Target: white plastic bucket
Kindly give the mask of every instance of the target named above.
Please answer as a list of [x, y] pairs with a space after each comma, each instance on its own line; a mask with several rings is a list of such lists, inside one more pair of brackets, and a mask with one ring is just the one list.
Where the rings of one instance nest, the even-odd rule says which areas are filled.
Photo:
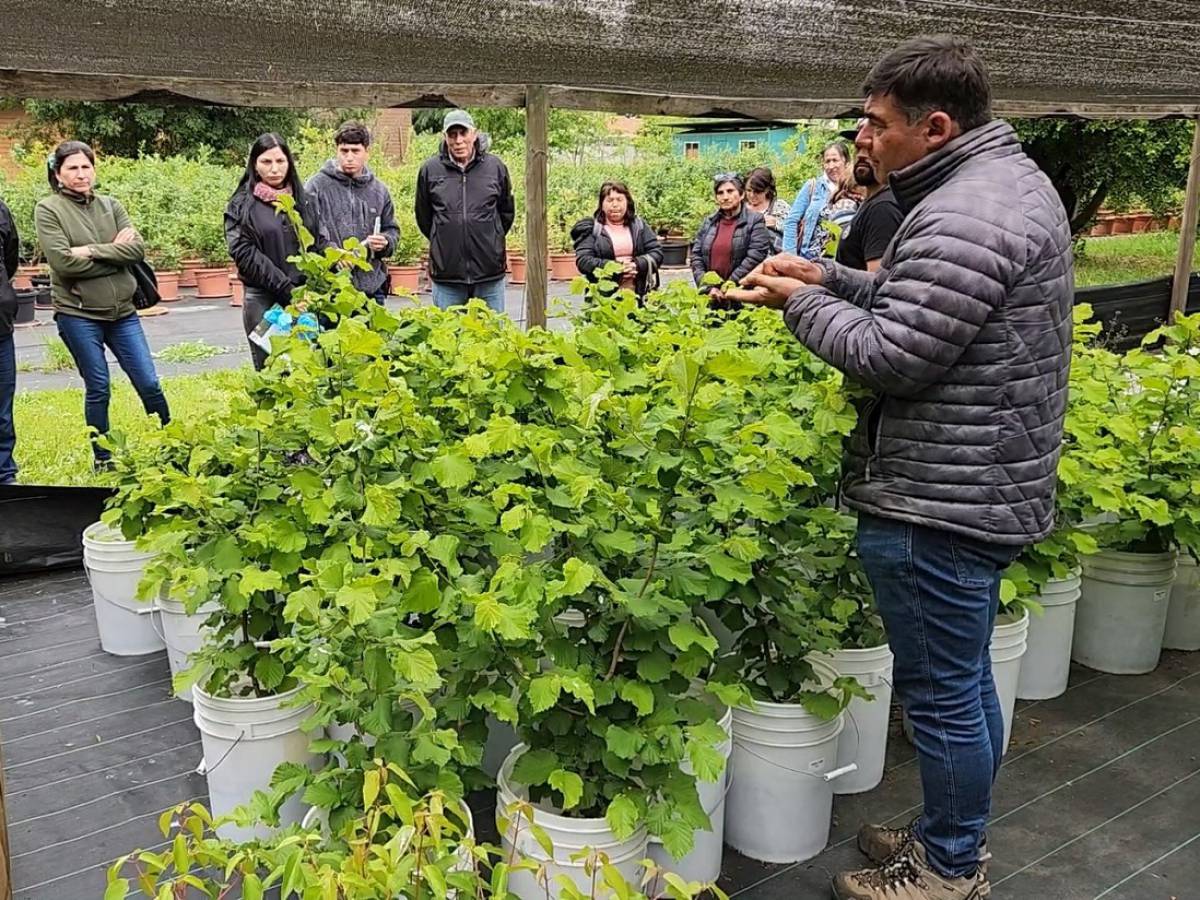
[[1160, 658], [1170, 600], [1170, 589], [1176, 573], [1176, 552], [1154, 554], [1102, 551], [1081, 561], [1082, 572], [1081, 595], [1078, 604], [1072, 654], [1074, 660], [1095, 670], [1115, 674], [1142, 674], [1155, 670]]
[[[727, 844], [750, 858], [771, 863], [789, 863], [807, 860], [819, 854], [827, 843], [832, 814], [833, 780], [843, 773], [836, 768], [838, 739], [844, 727], [843, 715], [828, 721], [811, 716], [800, 705], [759, 702], [753, 710], [740, 708], [733, 709], [733, 748], [725, 823]], [[831, 683], [837, 674], [825, 663], [813, 659], [812, 664], [824, 684]]]
[[855, 762], [857, 770], [838, 778], [834, 784], [834, 793], [839, 795], [862, 793], [873, 789], [881, 782], [884, 772], [892, 693], [892, 679], [893, 656], [887, 643], [872, 648], [858, 649], [843, 649], [826, 654], [815, 654], [842, 676], [854, 677], [875, 699], [854, 698], [845, 713], [846, 723], [838, 744], [837, 769]]
[[1164, 632], [1163, 649], [1191, 651], [1200, 650], [1200, 569], [1190, 555], [1184, 554], [1179, 557], [1176, 579], [1171, 590], [1169, 611]]
[[[205, 639], [207, 630], [204, 623], [211, 614], [221, 607], [215, 600], [202, 605], [195, 614], [188, 614], [183, 603], [166, 597], [160, 597], [156, 605], [162, 630], [161, 637], [166, 646], [172, 678], [189, 668], [189, 657], [199, 650]], [[178, 698], [192, 703], [192, 689], [188, 687], [177, 693]]]
[[[496, 813], [505, 860], [514, 853], [517, 860], [527, 859], [544, 866], [552, 897], [558, 896], [557, 876], [567, 875], [585, 895], [591, 895], [591, 878], [584, 872], [586, 859], [571, 860], [586, 848], [604, 853], [630, 884], [640, 884], [642, 860], [646, 857], [648, 837], [645, 828], [639, 827], [632, 836], [624, 840], [616, 838], [605, 818], [571, 818], [534, 805], [534, 820], [550, 839], [553, 846], [553, 856], [549, 859], [530, 831], [527, 820], [507, 812], [512, 803], [529, 799], [524, 788], [512, 780], [513, 767], [526, 746], [522, 743], [513, 749], [499, 770]], [[524, 900], [546, 900], [546, 889], [532, 871], [512, 871], [509, 877], [509, 890]], [[509, 821], [507, 829], [498, 821], [503, 818]]]
[[[732, 711], [730, 708], [718, 723], [729, 737], [719, 749], [726, 761], [725, 769], [715, 783], [697, 779], [697, 789], [701, 805], [710, 820], [712, 830], [695, 830], [693, 850], [679, 860], [675, 860], [658, 839], [651, 837], [649, 847], [649, 858], [666, 871], [676, 873], [686, 882], [715, 883], [721, 874], [724, 838], [725, 805], [732, 749]], [[681, 767], [687, 773], [693, 772], [690, 763], [686, 760]]]
[[101, 522], [95, 522], [83, 531], [84, 565], [92, 590], [96, 617], [101, 646], [104, 651], [117, 656], [138, 656], [161, 651], [165, 646], [155, 624], [155, 604], [138, 601], [135, 596], [146, 564], [153, 555], [136, 549], [134, 542], [123, 539], [118, 532]]
[[1030, 617], [1027, 610], [1023, 610], [1019, 617], [1004, 612], [997, 616], [989, 649], [993, 678], [1004, 722], [1003, 749], [1007, 752], [1012, 730], [1022, 660], [1027, 648], [1027, 637]]
[[1057, 697], [1064, 693], [1068, 685], [1077, 602], [1080, 595], [1080, 576], [1076, 573], [1064, 579], [1052, 579], [1043, 586], [1037, 600], [1043, 608], [1043, 614], [1030, 616], [1026, 653], [1021, 663], [1017, 692], [1017, 698], [1027, 700], [1042, 700]]
[[[313, 705], [287, 706], [299, 693], [300, 687], [278, 695], [260, 698], [219, 698], [210, 696], [197, 685], [193, 690], [194, 721], [201, 732], [204, 757], [203, 766], [207, 779], [213, 817], [228, 813], [234, 808], [249, 801], [255, 790], [268, 790], [271, 777], [278, 764], [290, 762], [316, 768], [322, 758], [309, 752], [310, 736], [300, 730], [300, 723], [312, 713]], [[250, 829], [227, 824], [219, 830], [220, 836], [238, 841], [270, 837], [272, 830], [260, 825]], [[284, 803], [280, 812], [282, 826], [299, 823], [306, 812], [300, 796], [293, 796]]]

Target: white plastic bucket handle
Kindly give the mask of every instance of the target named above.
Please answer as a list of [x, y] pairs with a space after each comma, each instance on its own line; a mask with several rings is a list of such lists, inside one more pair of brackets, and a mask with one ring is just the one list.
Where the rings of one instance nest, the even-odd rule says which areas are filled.
[[823, 781], [827, 783], [854, 772], [858, 770], [857, 763], [850, 763], [845, 766], [820, 774], [794, 769], [767, 758], [757, 753], [748, 746], [735, 740], [736, 746], [765, 763], [779, 769]]
[[[127, 613], [130, 613], [138, 616], [153, 615], [158, 609], [157, 604], [152, 601], [148, 607], [136, 609], [124, 606], [110, 599], [101, 591], [97, 589], [91, 577], [91, 573], [89, 567], [85, 564], [83, 568], [88, 582], [95, 597], [108, 604]], [[158, 634], [158, 628], [154, 629]], [[160, 639], [163, 636], [159, 634]]]

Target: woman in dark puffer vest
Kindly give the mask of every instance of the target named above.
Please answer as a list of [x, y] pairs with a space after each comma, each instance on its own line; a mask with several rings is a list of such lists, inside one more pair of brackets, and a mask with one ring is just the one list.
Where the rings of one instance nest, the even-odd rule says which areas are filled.
[[630, 289], [641, 300], [659, 285], [658, 271], [663, 257], [657, 237], [644, 220], [636, 215], [635, 202], [628, 188], [621, 182], [607, 181], [600, 188], [597, 208], [593, 216], [579, 221], [571, 230], [579, 271], [593, 281], [599, 280], [598, 270], [615, 261], [622, 264], [622, 272], [613, 278], [621, 289]]
[[[242, 324], [248, 336], [258, 325], [267, 311], [276, 304], [286, 307], [290, 303], [293, 289], [304, 282], [303, 276], [288, 258], [300, 252], [299, 239], [288, 218], [275, 210], [275, 203], [280, 195], [291, 195], [306, 229], [315, 237], [319, 232], [315, 207], [308, 203], [289, 147], [280, 136], [270, 133], [259, 136], [251, 147], [246, 169], [228, 204], [224, 215], [226, 242], [245, 289]], [[268, 354], [251, 340], [249, 344], [254, 367], [261, 370]]]
[[719, 173], [714, 179], [714, 194], [719, 208], [701, 224], [691, 251], [691, 265], [695, 281], [702, 293], [707, 293], [714, 309], [739, 310], [742, 303], [727, 299], [719, 286], [703, 286], [701, 282], [706, 272], [715, 272], [722, 280], [737, 283], [754, 269], [771, 253], [771, 238], [762, 215], [749, 209], [745, 201], [743, 178], [735, 172]]

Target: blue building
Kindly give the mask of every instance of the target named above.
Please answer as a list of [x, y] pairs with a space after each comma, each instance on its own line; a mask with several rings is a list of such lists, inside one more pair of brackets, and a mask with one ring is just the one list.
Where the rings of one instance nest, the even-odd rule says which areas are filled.
[[[674, 124], [673, 146], [676, 153], [687, 158], [695, 158], [712, 153], [735, 153], [743, 151], [768, 149], [779, 156], [785, 151], [784, 143], [796, 135], [796, 123], [774, 120], [759, 121], [753, 120], [717, 120]], [[803, 150], [805, 136], [801, 135], [799, 149]]]

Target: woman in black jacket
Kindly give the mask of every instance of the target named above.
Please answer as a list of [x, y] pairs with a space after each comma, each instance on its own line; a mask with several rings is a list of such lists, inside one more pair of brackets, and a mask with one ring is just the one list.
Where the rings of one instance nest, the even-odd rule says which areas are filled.
[[594, 282], [600, 278], [597, 270], [614, 261], [622, 263], [622, 274], [613, 277], [621, 289], [633, 290], [640, 301], [659, 284], [658, 270], [663, 256], [657, 237], [644, 220], [636, 215], [635, 204], [629, 189], [622, 182], [606, 181], [600, 188], [597, 209], [592, 217], [581, 220], [572, 228], [571, 235], [575, 250], [578, 270]]
[[[247, 336], [260, 324], [266, 311], [276, 304], [286, 307], [291, 301], [292, 290], [303, 283], [303, 276], [288, 259], [300, 252], [299, 239], [288, 218], [277, 211], [274, 205], [280, 195], [291, 195], [305, 227], [313, 236], [319, 233], [315, 207], [307, 202], [291, 151], [285, 141], [275, 133], [259, 135], [251, 148], [246, 170], [227, 206], [224, 217], [227, 246], [245, 288], [243, 323]], [[254, 367], [261, 370], [268, 354], [251, 340], [250, 349]]]
[[715, 272], [722, 280], [736, 283], [755, 268], [771, 253], [771, 239], [763, 216], [746, 206], [743, 178], [735, 172], [719, 173], [714, 179], [714, 193], [718, 209], [701, 224], [691, 251], [691, 264], [695, 282], [702, 292], [708, 294], [713, 309], [736, 310], [741, 308], [741, 303], [727, 299], [719, 286], [704, 286], [700, 283], [707, 272]]

